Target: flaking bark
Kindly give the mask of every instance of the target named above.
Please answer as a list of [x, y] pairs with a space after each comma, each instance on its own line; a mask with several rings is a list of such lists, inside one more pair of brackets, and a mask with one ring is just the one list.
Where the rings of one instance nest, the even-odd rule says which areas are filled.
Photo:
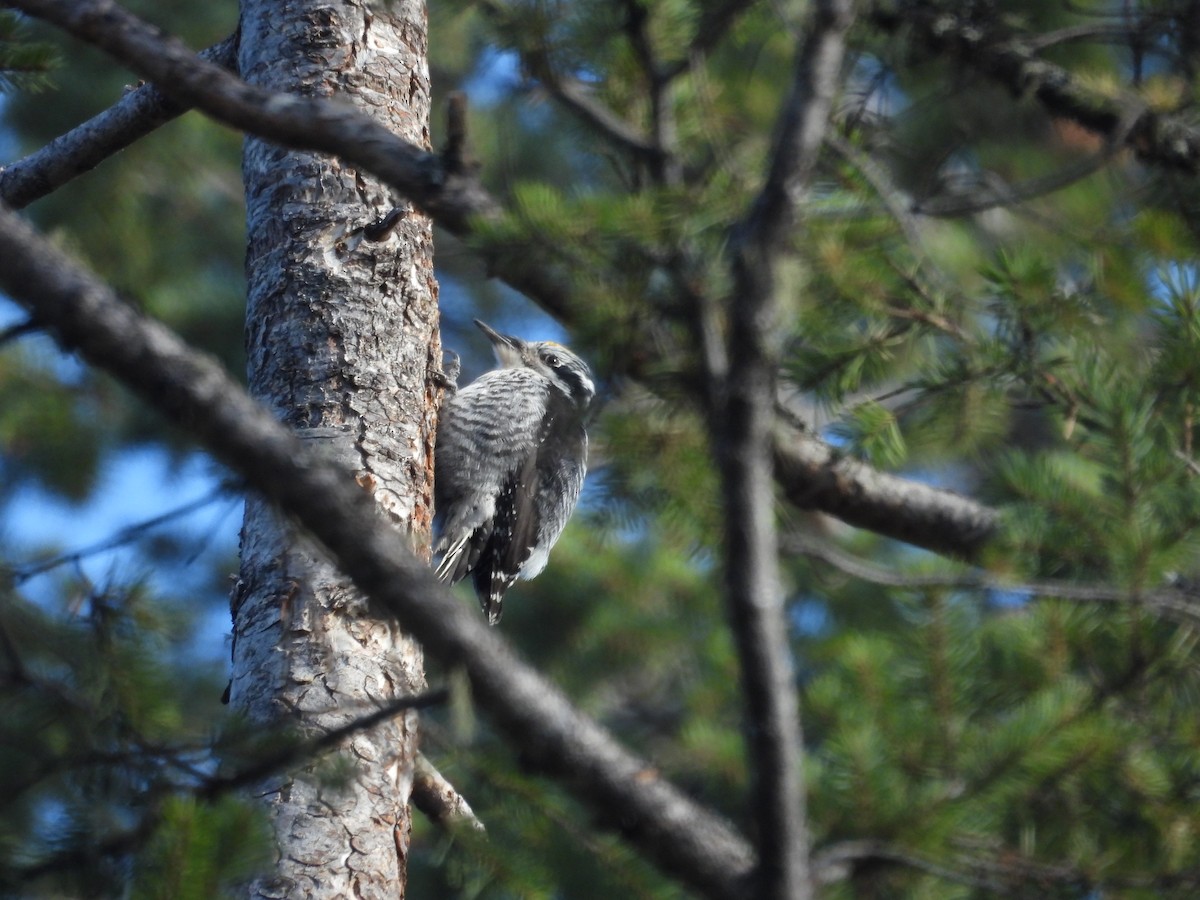
[[[386, 243], [357, 240], [356, 231], [398, 202], [381, 181], [334, 158], [248, 139], [243, 157], [248, 235], [247, 353], [251, 391], [324, 455], [349, 467], [390, 523], [411, 535], [415, 547], [427, 547], [429, 538], [434, 389], [428, 377], [439, 356], [430, 223], [416, 211], [406, 216]], [[322, 732], [352, 719], [368, 707], [423, 688], [422, 652], [390, 619], [372, 610], [325, 555], [254, 497], [246, 504], [240, 577], [232, 601], [234, 636], [232, 702], [256, 721], [292, 721], [303, 731]], [[350, 738], [341, 751], [353, 774], [344, 787], [331, 788], [311, 768], [262, 786], [273, 819], [280, 853], [277, 874], [252, 886], [252, 897], [403, 897], [415, 750], [415, 712]], [[429, 83], [425, 53], [425, 9], [419, 1], [378, 4], [243, 0], [239, 68], [249, 83], [308, 96], [334, 97], [350, 102], [410, 142], [427, 145]]]

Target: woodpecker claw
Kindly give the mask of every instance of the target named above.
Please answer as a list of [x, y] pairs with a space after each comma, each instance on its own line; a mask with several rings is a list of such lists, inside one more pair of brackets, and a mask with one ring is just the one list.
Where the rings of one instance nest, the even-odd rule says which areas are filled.
[[449, 395], [454, 395], [457, 391], [457, 379], [461, 369], [461, 357], [454, 350], [445, 350], [444, 353], [448, 360], [448, 363], [444, 361], [441, 369], [435, 370], [430, 373], [431, 379], [435, 385], [442, 389]]

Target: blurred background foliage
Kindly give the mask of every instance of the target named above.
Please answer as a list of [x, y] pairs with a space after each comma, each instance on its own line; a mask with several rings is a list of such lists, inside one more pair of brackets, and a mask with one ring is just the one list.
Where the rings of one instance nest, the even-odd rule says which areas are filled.
[[[1189, 604], [1169, 617], [1138, 602], [1148, 591], [1194, 583], [1200, 498], [1195, 447], [1200, 345], [1197, 179], [1147, 164], [928, 44], [903, 17], [945, 8], [984, 34], [1023, 39], [1094, 92], [1195, 121], [1200, 12], [1196, 1], [926, 3], [890, 8], [893, 26], [867, 12], [854, 30], [846, 85], [784, 278], [789, 312], [784, 403], [832, 443], [880, 468], [969, 493], [1001, 509], [1006, 527], [978, 570], [781, 505], [796, 674], [802, 686], [812, 835], [818, 859], [850, 841], [870, 841], [878, 852], [838, 871], [823, 893], [830, 898], [1194, 897], [1200, 889], [1200, 661]], [[491, 365], [473, 316], [523, 336], [565, 338], [593, 362], [603, 386], [586, 498], [542, 577], [515, 590], [502, 630], [580, 703], [689, 791], [747, 828], [736, 660], [715, 586], [720, 502], [699, 409], [693, 336], [697, 297], [725, 298], [724, 240], [760, 185], [805, 6], [668, 0], [451, 0], [430, 7], [435, 145], [450, 90], [468, 93], [473, 154], [512, 213], [468, 246], [438, 233], [444, 343], [464, 355], [464, 381]], [[0, 352], [0, 490], [7, 578], [0, 605], [0, 889], [26, 895], [218, 896], [269, 855], [255, 818], [233, 795], [196, 799], [240, 732], [218, 703], [225, 676], [224, 607], [237, 515], [191, 524], [183, 516], [127, 534], [130, 553], [97, 572], [73, 527], [33, 540], [28, 526], [52, 500], [84, 516], [119, 461], [152, 451], [168, 462], [123, 504], [155, 517], [172, 494], [196, 491], [227, 511], [231, 497], [190, 448], [112, 383], [30, 336], [8, 339]], [[188, 114], [29, 209], [32, 217], [135, 302], [242, 373], [243, 234], [237, 135]], [[429, 714], [426, 750], [489, 826], [489, 842], [437, 830], [418, 816], [409, 871], [411, 897], [673, 897], [681, 894], [553, 786], [527, 776], [519, 758], [461, 705]], [[108, 106], [133, 78], [95, 53], [30, 23], [20, 40], [62, 63], [36, 81], [6, 80], [0, 148], [12, 160]], [[568, 262], [578, 303], [565, 328], [486, 275], [478, 250], [543, 247]], [[236, 27], [235, 2], [128, 4], [199, 49]], [[588, 123], [562, 99], [581, 94], [642, 134], [663, 136], [665, 155], [638, 153]], [[1107, 600], [1066, 599], [1020, 585], [1052, 578], [1102, 586]], [[868, 560], [877, 577], [837, 562]]]

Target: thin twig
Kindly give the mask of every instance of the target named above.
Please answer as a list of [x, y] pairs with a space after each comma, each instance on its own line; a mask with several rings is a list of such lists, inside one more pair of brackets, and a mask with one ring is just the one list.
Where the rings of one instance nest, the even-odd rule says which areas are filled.
[[819, 560], [848, 575], [877, 585], [911, 591], [941, 590], [986, 591], [1020, 594], [1033, 598], [1048, 598], [1086, 602], [1140, 606], [1192, 624], [1200, 621], [1200, 603], [1185, 591], [1168, 588], [1134, 590], [1127, 588], [1052, 580], [1013, 582], [991, 576], [983, 570], [972, 568], [957, 573], [933, 575], [903, 575], [849, 554], [827, 542], [807, 535], [789, 534], [781, 541], [781, 550]]
[[999, 207], [1011, 207], [1061, 190], [1098, 172], [1112, 160], [1117, 152], [1110, 146], [1097, 153], [1069, 165], [1058, 171], [1010, 185], [993, 176], [989, 183], [976, 189], [930, 197], [914, 202], [910, 211], [916, 215], [944, 218], [975, 214]]
[[135, 541], [146, 533], [174, 520], [183, 518], [217, 501], [225, 492], [225, 488], [218, 488], [203, 496], [159, 515], [121, 528], [111, 536], [100, 542], [35, 563], [10, 567], [10, 577], [14, 584], [20, 584], [60, 566], [77, 563], [89, 557], [112, 550]]
[[856, 868], [888, 864], [908, 867], [934, 876], [950, 882], [1002, 893], [1006, 887], [1005, 883], [970, 872], [968, 867], [958, 867], [933, 861], [922, 855], [887, 842], [875, 840], [841, 841], [814, 854], [813, 864], [817, 879], [824, 886], [852, 878]]
[[[545, 48], [537, 49], [524, 47], [519, 50], [522, 62], [531, 75], [539, 81], [548, 92], [566, 108], [599, 132], [614, 144], [647, 163], [653, 162], [658, 157], [658, 151], [652, 141], [638, 129], [595, 98], [588, 86], [573, 77], [558, 72]], [[498, 23], [512, 24], [512, 17], [504, 5], [494, 0], [479, 0], [479, 7]]]
[[11, 325], [0, 332], [0, 346], [41, 330], [40, 324], [31, 319]]
[[439, 689], [412, 696], [396, 698], [374, 710], [343, 725], [306, 740], [287, 744], [269, 755], [258, 758], [245, 767], [228, 774], [209, 777], [195, 789], [196, 796], [207, 800], [258, 782], [299, 763], [314, 759], [326, 751], [335, 748], [347, 738], [372, 728], [408, 710], [427, 708], [445, 703], [448, 695], [447, 690]]

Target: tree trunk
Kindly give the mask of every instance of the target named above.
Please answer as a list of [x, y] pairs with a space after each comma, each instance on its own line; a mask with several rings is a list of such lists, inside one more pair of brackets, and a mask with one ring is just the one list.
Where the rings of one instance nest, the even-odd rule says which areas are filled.
[[[429, 551], [435, 391], [429, 375], [440, 363], [431, 225], [411, 211], [385, 243], [362, 241], [361, 227], [402, 203], [375, 179], [330, 158], [249, 139], [243, 152], [248, 234], [247, 352], [251, 391], [286, 423], [358, 472], [358, 484], [376, 499], [384, 518]], [[232, 600], [234, 627], [232, 702], [255, 721], [291, 724], [307, 734], [327, 731], [425, 685], [420, 648], [385, 616], [374, 615], [347, 580], [307, 541], [257, 498], [248, 499], [243, 529], [241, 575]], [[252, 897], [404, 897], [416, 728], [415, 712], [354, 736], [338, 751], [350, 775], [335, 786], [312, 765], [262, 786], [279, 845], [278, 873], [251, 886]], [[429, 88], [425, 9], [420, 0], [393, 2], [298, 0], [242, 0], [239, 66], [248, 82], [310, 96], [334, 96], [361, 108], [410, 141], [428, 145]]]

